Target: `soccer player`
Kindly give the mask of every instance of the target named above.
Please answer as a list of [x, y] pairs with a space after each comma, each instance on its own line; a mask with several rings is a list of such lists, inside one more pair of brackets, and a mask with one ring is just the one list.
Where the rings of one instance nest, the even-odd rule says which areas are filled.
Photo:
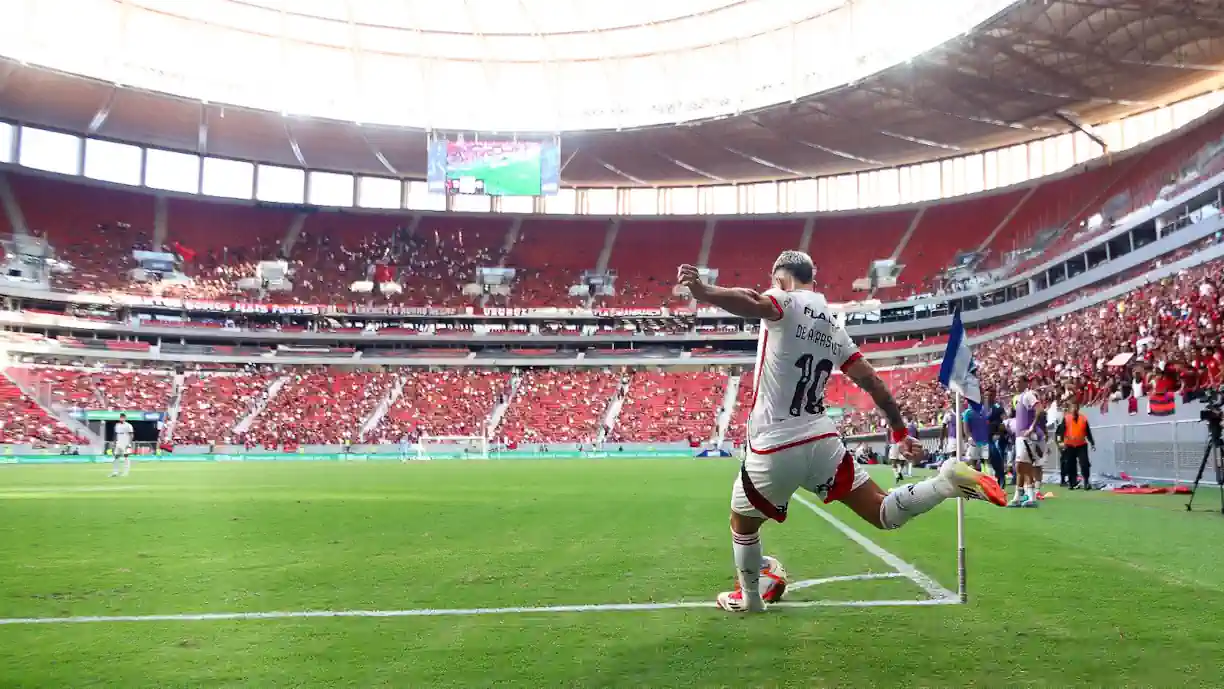
[[1015, 496], [1008, 507], [1037, 507], [1039, 503], [1037, 495], [1038, 485], [1036, 479], [1043, 456], [1045, 427], [1039, 424], [1038, 414], [1040, 405], [1036, 393], [1031, 389], [1024, 378], [1016, 378], [1016, 389], [1023, 391], [1014, 398], [1014, 420], [1016, 484]]
[[990, 440], [989, 411], [985, 408], [975, 408], [969, 404], [962, 414], [964, 427], [968, 434], [966, 444], [969, 457], [975, 469], [981, 470], [983, 462], [990, 463]]
[[120, 413], [118, 422], [114, 425], [114, 444], [113, 451], [112, 472], [109, 477], [128, 476], [131, 462], [130, 457], [134, 432], [132, 425], [127, 421], [126, 414]]
[[958, 458], [957, 435], [957, 419], [955, 414], [953, 408], [945, 403], [945, 407], [941, 420], [941, 424], [939, 440], [938, 444], [941, 451], [945, 452], [948, 457], [954, 458]]
[[996, 399], [996, 394], [994, 390], [988, 390], [986, 394], [986, 403], [983, 410], [988, 416], [988, 423], [990, 431], [989, 461], [996, 478], [1001, 487], [1006, 487], [1006, 459], [1008, 443], [1008, 433], [1004, 423], [1006, 416], [1004, 408]]
[[[895, 471], [895, 481], [899, 484], [904, 482], [905, 478], [912, 478], [915, 460], [912, 458], [907, 459], [901, 452], [901, 445], [894, 444], [889, 446], [889, 458]], [[910, 438], [917, 439], [919, 430], [917, 422], [911, 418], [908, 423], [907, 428], [907, 433]]]
[[902, 452], [904, 447], [900, 444], [893, 444], [889, 446], [889, 458], [894, 474], [895, 484], [903, 483], [906, 477], [905, 469], [908, 463]]
[[801, 251], [783, 251], [772, 267], [772, 288], [762, 293], [746, 288], [724, 288], [705, 284], [696, 266], [683, 265], [678, 268], [678, 281], [698, 300], [742, 317], [761, 319], [751, 411], [748, 421], [748, 451], [733, 485], [730, 518], [737, 579], [736, 590], [718, 595], [718, 606], [733, 613], [760, 612], [767, 609], [759, 591], [762, 562], [761, 527], [769, 520], [784, 522], [790, 498], [800, 486], [820, 496], [825, 502], [842, 501], [867, 522], [881, 529], [895, 529], [947, 499], [960, 495], [1005, 504], [1007, 498], [994, 480], [955, 460], [943, 463], [935, 477], [884, 492], [846, 450], [832, 420], [825, 414], [824, 391], [835, 370], [841, 370], [869, 395], [887, 419], [892, 443], [900, 446], [902, 456], [909, 460], [921, 454], [921, 445], [910, 436], [896, 400], [870, 364], [863, 358], [843, 327], [837, 325], [823, 296], [814, 291], [814, 266], [810, 257]]

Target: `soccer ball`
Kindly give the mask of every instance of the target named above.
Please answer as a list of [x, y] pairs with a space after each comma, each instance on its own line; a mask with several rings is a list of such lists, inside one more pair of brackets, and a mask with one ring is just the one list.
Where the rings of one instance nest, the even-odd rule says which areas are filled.
[[788, 578], [787, 574], [782, 564], [777, 558], [770, 556], [763, 556], [759, 588], [762, 599], [768, 603], [778, 602], [786, 591]]

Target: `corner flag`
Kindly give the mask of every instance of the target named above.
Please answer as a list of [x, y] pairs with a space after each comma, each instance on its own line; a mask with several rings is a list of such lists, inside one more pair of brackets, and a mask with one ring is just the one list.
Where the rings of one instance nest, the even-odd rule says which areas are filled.
[[940, 383], [946, 388], [963, 396], [975, 410], [980, 409], [982, 397], [977, 367], [968, 344], [959, 309], [955, 312], [944, 357], [942, 363], [939, 376]]

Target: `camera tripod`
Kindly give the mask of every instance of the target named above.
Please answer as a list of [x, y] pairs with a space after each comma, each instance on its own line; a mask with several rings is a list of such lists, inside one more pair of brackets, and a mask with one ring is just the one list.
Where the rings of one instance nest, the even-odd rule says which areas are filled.
[[1202, 460], [1191, 489], [1190, 498], [1186, 505], [1187, 512], [1191, 510], [1196, 492], [1210, 460], [1215, 470], [1217, 483], [1220, 489], [1221, 497], [1221, 513], [1224, 514], [1224, 426], [1219, 419], [1209, 421], [1209, 439], [1204, 451]]

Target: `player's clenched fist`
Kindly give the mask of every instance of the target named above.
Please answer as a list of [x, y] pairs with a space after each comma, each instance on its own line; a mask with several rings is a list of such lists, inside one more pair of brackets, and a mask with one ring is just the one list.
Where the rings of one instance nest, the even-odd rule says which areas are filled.
[[700, 274], [697, 267], [689, 264], [683, 264], [678, 267], [677, 282], [681, 285], [691, 288], [694, 284], [700, 282]]
[[902, 457], [908, 461], [915, 461], [921, 459], [925, 454], [925, 450], [917, 439], [911, 437], [907, 437], [898, 443], [898, 450]]

